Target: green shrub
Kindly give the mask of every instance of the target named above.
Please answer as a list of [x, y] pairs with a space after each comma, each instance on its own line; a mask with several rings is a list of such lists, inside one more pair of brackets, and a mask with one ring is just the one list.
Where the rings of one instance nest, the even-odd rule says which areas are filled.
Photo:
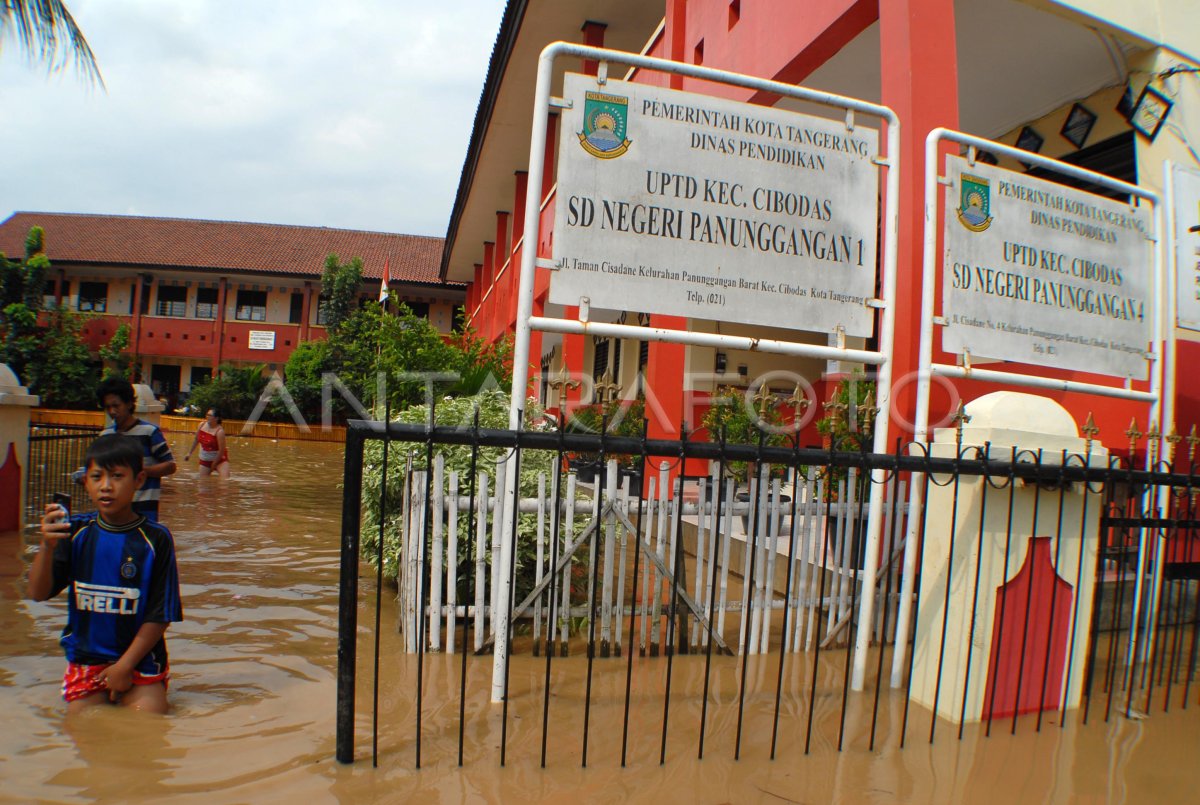
[[[384, 527], [383, 575], [390, 580], [396, 579], [401, 548], [403, 497], [407, 459], [411, 455], [413, 470], [424, 470], [426, 454], [425, 445], [417, 442], [392, 442], [389, 447], [387, 475], [387, 516]], [[479, 427], [485, 429], [507, 429], [509, 422], [509, 395], [494, 389], [472, 397], [444, 398], [437, 402], [435, 416], [437, 424], [468, 428], [473, 426], [476, 408], [479, 413]], [[378, 544], [384, 443], [380, 440], [370, 440], [364, 447], [363, 488], [362, 554], [375, 566]], [[516, 602], [521, 601], [534, 585], [536, 550], [536, 513], [519, 516], [516, 561]], [[474, 574], [475, 520], [463, 511], [458, 520], [458, 600], [467, 600]], [[537, 497], [539, 472], [547, 475], [547, 495], [552, 491], [555, 452], [538, 450], [522, 452], [520, 468], [520, 497]], [[435, 450], [443, 455], [447, 491], [451, 472], [457, 472], [459, 494], [465, 498], [470, 491], [471, 446], [467, 445], [443, 445], [435, 445]], [[479, 448], [476, 471], [488, 474], [488, 496], [495, 496], [497, 464], [509, 453], [504, 448]], [[540, 430], [547, 427], [541, 408], [531, 399], [524, 413], [527, 430]], [[428, 406], [420, 405], [403, 410], [394, 421], [422, 425], [428, 421]], [[476, 483], [476, 506], [482, 505]], [[490, 530], [486, 558], [490, 563]], [[547, 523], [546, 540], [551, 533]]]

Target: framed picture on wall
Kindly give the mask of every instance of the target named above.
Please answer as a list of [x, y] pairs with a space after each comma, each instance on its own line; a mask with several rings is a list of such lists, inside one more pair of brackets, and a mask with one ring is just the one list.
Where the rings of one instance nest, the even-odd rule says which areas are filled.
[[[1021, 130], [1015, 142], [1015, 147], [1029, 152], [1038, 153], [1044, 142], [1044, 138], [1035, 130], [1028, 126], [1024, 126]], [[1027, 169], [1032, 167], [1030, 163], [1023, 163]]]
[[1075, 103], [1069, 112], [1060, 131], [1061, 135], [1077, 149], [1082, 149], [1097, 119], [1097, 115], [1079, 103]]
[[1130, 115], [1130, 123], [1135, 130], [1152, 142], [1156, 137], [1172, 108], [1173, 102], [1160, 92], [1148, 84], [1142, 92]]

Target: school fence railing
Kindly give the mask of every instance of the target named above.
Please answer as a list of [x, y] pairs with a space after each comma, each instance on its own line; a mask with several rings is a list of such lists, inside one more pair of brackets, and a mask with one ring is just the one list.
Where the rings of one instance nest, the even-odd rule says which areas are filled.
[[[891, 453], [702, 441], [641, 439], [557, 430], [515, 431], [354, 421], [348, 427], [343, 499], [336, 756], [353, 761], [360, 558], [376, 565], [373, 752], [378, 752], [379, 608], [394, 586], [401, 651], [413, 659], [404, 695], [414, 698], [415, 728], [403, 738], [421, 766], [423, 744], [444, 750], [458, 731], [458, 763], [464, 760], [464, 731], [485, 729], [490, 715], [467, 690], [468, 667], [495, 666], [491, 699], [499, 709], [498, 757], [505, 764], [511, 724], [541, 724], [541, 763], [570, 744], [587, 764], [590, 718], [598, 708], [621, 711], [621, 763], [630, 747], [630, 702], [643, 722], [651, 701], [661, 714], [658, 761], [666, 761], [672, 706], [701, 754], [716, 717], [735, 719], [734, 757], [748, 734], [771, 753], [806, 754], [816, 744], [872, 750], [880, 743], [968, 730], [990, 734], [996, 724], [1040, 730], [1048, 719], [1059, 728], [1195, 705], [1200, 623], [1200, 519], [1195, 515], [1200, 479], [1190, 454], [1159, 462], [1135, 449], [1123, 459], [1088, 444], [1077, 453], [961, 443], [904, 444]], [[554, 663], [578, 663], [584, 691], [566, 691]], [[708, 459], [710, 475], [680, 482], [676, 470], [686, 459]], [[869, 501], [875, 486], [883, 492], [878, 541], [870, 542]], [[606, 663], [623, 663], [624, 685], [593, 686]], [[556, 722], [577, 725], [582, 718], [579, 742], [548, 741]], [[876, 551], [878, 572], [864, 579], [868, 551]], [[672, 688], [673, 662], [692, 669]], [[512, 695], [511, 664], [519, 664], [522, 686]], [[855, 662], [867, 669], [862, 687], [851, 682]], [[661, 661], [665, 673], [648, 675], [633, 670]], [[431, 653], [460, 654], [454, 663], [430, 662]], [[717, 679], [737, 678], [733, 689], [717, 693]], [[580, 463], [594, 469], [594, 480], [581, 482]], [[504, 501], [512, 498], [517, 514], [506, 518]], [[616, 741], [616, 729], [590, 737]]]
[[55, 492], [71, 495], [71, 512], [90, 511], [93, 507], [89, 498], [73, 477], [73, 473], [83, 466], [83, 459], [88, 446], [100, 433], [101, 427], [81, 425], [59, 425], [31, 424], [29, 432], [29, 451], [26, 476], [26, 501], [25, 522], [30, 525], [40, 522], [46, 504], [51, 502], [51, 497]]

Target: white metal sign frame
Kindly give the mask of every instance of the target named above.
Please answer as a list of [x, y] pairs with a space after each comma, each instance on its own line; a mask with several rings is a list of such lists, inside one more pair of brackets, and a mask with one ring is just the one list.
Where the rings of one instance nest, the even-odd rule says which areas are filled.
[[[914, 442], [928, 444], [930, 388], [932, 377], [970, 379], [1037, 389], [1067, 391], [1149, 403], [1151, 421], [1163, 432], [1165, 404], [1167, 429], [1173, 426], [1173, 379], [1164, 377], [1163, 361], [1173, 337], [1173, 327], [1168, 334], [1165, 315], [1167, 286], [1163, 256], [1163, 206], [1156, 192], [1054, 159], [951, 129], [936, 128], [926, 137], [925, 160], [922, 279], [916, 410], [914, 420]], [[1153, 259], [1151, 303], [1152, 308], [1149, 391], [1134, 390], [1128, 380], [1121, 386], [1056, 379], [1017, 371], [1012, 372], [972, 367], [968, 360], [962, 365], [934, 363], [932, 359], [934, 328], [940, 322], [935, 316], [936, 273], [943, 267], [936, 247], [941, 218], [938, 212], [940, 192], [946, 180], [941, 175], [939, 147], [944, 141], [968, 148], [968, 162], [973, 164], [977, 150], [1012, 158], [1153, 203]], [[909, 517], [896, 634], [907, 634], [911, 623], [916, 530], [921, 499], [918, 482], [910, 485]], [[893, 656], [892, 686], [901, 685], [907, 646], [899, 641]], [[1133, 622], [1138, 623], [1137, 603], [1143, 576], [1138, 575]], [[1144, 566], [1144, 539], [1139, 548], [1139, 567]]]
[[[889, 420], [896, 282], [899, 182], [900, 122], [893, 110], [881, 105], [746, 75], [631, 53], [557, 41], [544, 48], [539, 57], [532, 122], [522, 252], [515, 324], [510, 429], [522, 429], [529, 370], [531, 331], [582, 334], [717, 347], [876, 365], [879, 413], [874, 436], [874, 451], [886, 450]], [[880, 295], [866, 304], [883, 312], [876, 333], [880, 347], [876, 351], [723, 335], [587, 321], [586, 307], [578, 320], [532, 316], [541, 199], [548, 118], [551, 107], [568, 102], [551, 98], [554, 63], [564, 57], [599, 61], [596, 83], [602, 87], [607, 80], [609, 63], [712, 81], [845, 110], [847, 128], [853, 129], [855, 114], [871, 115], [886, 124], [886, 153], [873, 161], [886, 172], [885, 207], [882, 220], [884, 247], [881, 264]], [[883, 471], [876, 471], [880, 476], [872, 486], [863, 578], [873, 579], [878, 566], [878, 546], [883, 509]], [[492, 686], [492, 701], [502, 700], [509, 651], [507, 607], [500, 607], [496, 623]], [[505, 527], [511, 530], [518, 496], [515, 456], [510, 456], [506, 468]], [[501, 546], [500, 601], [511, 600], [512, 546], [507, 538]], [[860, 630], [855, 659], [854, 687], [861, 689], [870, 630]], [[873, 617], [874, 597], [862, 596], [859, 622], [870, 623]]]

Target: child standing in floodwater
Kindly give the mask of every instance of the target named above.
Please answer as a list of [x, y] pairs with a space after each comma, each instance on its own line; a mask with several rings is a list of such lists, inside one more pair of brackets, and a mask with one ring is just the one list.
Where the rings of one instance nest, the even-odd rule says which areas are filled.
[[84, 485], [97, 511], [71, 517], [57, 504], [48, 505], [41, 524], [42, 542], [29, 573], [28, 595], [42, 602], [68, 589], [68, 619], [60, 640], [69, 661], [61, 691], [71, 713], [107, 701], [155, 713], [167, 712], [166, 692], [169, 670], [165, 633], [169, 623], [183, 620], [173, 538], [166, 527], [133, 511], [134, 494], [145, 481], [142, 448], [137, 440], [117, 433], [96, 438], [86, 453]]

